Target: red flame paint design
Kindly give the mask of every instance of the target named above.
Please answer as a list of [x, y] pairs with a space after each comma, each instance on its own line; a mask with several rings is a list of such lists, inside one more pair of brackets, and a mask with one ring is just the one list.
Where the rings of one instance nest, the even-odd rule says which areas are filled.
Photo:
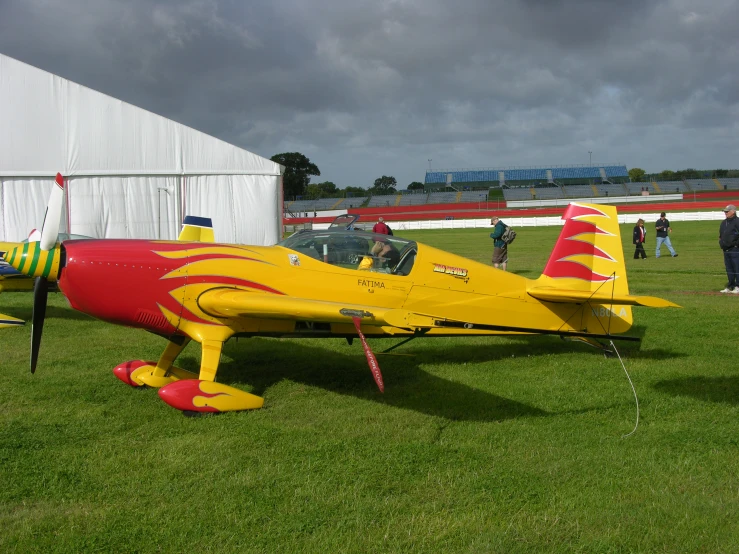
[[[214, 287], [225, 286], [256, 290], [274, 294], [284, 294], [251, 278], [261, 275], [254, 264], [269, 263], [255, 258], [252, 251], [239, 256], [239, 249], [231, 247], [230, 252], [217, 251], [220, 245], [204, 245], [199, 248], [189, 244], [166, 243], [120, 239], [118, 240], [70, 241], [66, 246], [68, 263], [60, 279], [60, 286], [74, 308], [104, 320], [126, 325], [145, 326], [138, 322], [137, 316], [139, 309], [157, 314], [162, 308], [192, 322], [213, 325], [212, 321], [203, 320], [182, 305], [181, 291], [172, 293], [186, 285], [208, 283]], [[239, 261], [238, 270], [229, 270], [230, 275], [224, 275], [217, 262], [222, 259], [235, 259]], [[192, 268], [198, 266], [199, 271], [187, 272], [188, 265]], [[175, 332], [174, 327], [166, 332]]]
[[200, 385], [202, 381], [195, 379], [188, 379], [175, 382], [160, 388], [157, 392], [163, 401], [174, 408], [184, 411], [211, 412], [217, 412], [221, 411], [212, 406], [195, 406], [194, 401], [195, 397], [210, 398], [215, 398], [225, 396], [232, 396], [224, 392], [214, 393], [209, 393], [202, 391]]
[[608, 217], [602, 211], [589, 207], [576, 204], [570, 204], [562, 216], [566, 221], [562, 231], [545, 268], [543, 274], [553, 278], [572, 278], [592, 282], [605, 282], [611, 280], [614, 276], [595, 273], [592, 269], [592, 260], [589, 264], [569, 259], [576, 256], [589, 256], [593, 258], [599, 258], [609, 261], [615, 261], [615, 259], [593, 243], [596, 235], [612, 236], [612, 233], [600, 228], [595, 224], [585, 221], [579, 221], [575, 218], [590, 216]]
[[606, 214], [602, 211], [590, 206], [585, 206], [575, 203], [570, 203], [564, 213], [562, 219], [568, 220], [581, 218], [587, 216], [596, 216], [607, 217]]

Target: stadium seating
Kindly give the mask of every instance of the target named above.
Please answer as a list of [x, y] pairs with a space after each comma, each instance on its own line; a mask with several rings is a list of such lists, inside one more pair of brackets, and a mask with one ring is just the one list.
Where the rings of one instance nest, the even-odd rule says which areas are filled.
[[460, 203], [466, 203], [483, 202], [487, 201], [488, 197], [488, 190], [476, 190], [474, 191], [462, 191], [459, 200]]
[[598, 196], [617, 196], [615, 197], [627, 195], [627, 191], [626, 187], [622, 184], [597, 184], [596, 188], [598, 192]]
[[366, 207], [390, 207], [395, 206], [397, 198], [396, 193], [391, 195], [373, 195], [369, 200]]
[[428, 204], [448, 204], [457, 202], [457, 194], [456, 190], [451, 192], [433, 192], [429, 194], [428, 199]]
[[727, 188], [725, 189], [734, 190], [739, 189], [739, 178], [718, 178], [719, 182]]
[[665, 194], [685, 193], [690, 191], [690, 190], [683, 181], [661, 181], [657, 183], [660, 193]]
[[624, 183], [630, 195], [640, 195], [645, 189], [651, 194], [657, 193], [651, 183], [645, 182], [632, 182], [630, 183]]
[[567, 185], [563, 187], [565, 196], [568, 198], [591, 198], [595, 196], [594, 191], [592, 186], [588, 185]]
[[689, 186], [692, 191], [714, 191], [721, 190], [723, 187], [720, 188], [716, 181], [712, 179], [692, 179], [687, 181]]
[[606, 166], [561, 167], [516, 169], [495, 169], [427, 172], [425, 179], [426, 184], [447, 183], [447, 175], [452, 174], [452, 183], [485, 182], [499, 182], [499, 172], [503, 172], [506, 182], [517, 181], [547, 181], [547, 170], [551, 171], [553, 180], [580, 179], [594, 179], [600, 181], [601, 177], [600, 168], [604, 169], [608, 177], [628, 178], [628, 171], [625, 165], [610, 165]]
[[428, 196], [426, 192], [419, 193], [405, 194], [401, 196], [400, 201], [397, 205], [399, 206], [403, 206], [422, 205], [428, 203]]
[[550, 187], [535, 187], [533, 195], [529, 194], [529, 198], [537, 200], [555, 199], [564, 198], [564, 194], [562, 188], [555, 186]]

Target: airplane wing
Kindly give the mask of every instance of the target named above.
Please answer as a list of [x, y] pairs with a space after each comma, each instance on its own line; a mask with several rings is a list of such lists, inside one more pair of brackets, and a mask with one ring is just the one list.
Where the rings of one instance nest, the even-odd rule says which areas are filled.
[[679, 305], [660, 298], [649, 296], [641, 296], [617, 294], [611, 294], [607, 292], [593, 292], [585, 290], [579, 290], [557, 289], [546, 287], [538, 287], [527, 290], [529, 296], [543, 301], [559, 303], [570, 303], [581, 304], [587, 302], [601, 304], [630, 305], [660, 308], [665, 307], [680, 307]]
[[[411, 331], [432, 329], [452, 331], [456, 329], [465, 329], [470, 335], [479, 330], [483, 333], [549, 334], [592, 337], [608, 337], [612, 335], [554, 329], [542, 329], [461, 321], [402, 309], [306, 299], [277, 295], [256, 293], [238, 289], [220, 288], [205, 292], [198, 299], [198, 304], [203, 311], [214, 317], [233, 318], [247, 317], [273, 319], [304, 320], [331, 323], [351, 323], [354, 317], [358, 317], [363, 325], [388, 326]], [[621, 340], [639, 340], [632, 337], [618, 336]], [[631, 297], [644, 299], [649, 297]], [[586, 300], [579, 299], [580, 304]]]
[[238, 318], [245, 317], [275, 319], [306, 320], [330, 323], [351, 323], [353, 317], [359, 317], [364, 324], [385, 325], [394, 325], [400, 321], [397, 312], [409, 313], [407, 311], [388, 308], [382, 308], [351, 303], [313, 300], [280, 295], [255, 293], [238, 289], [220, 288], [205, 292], [198, 299], [198, 304], [203, 311], [214, 317]]

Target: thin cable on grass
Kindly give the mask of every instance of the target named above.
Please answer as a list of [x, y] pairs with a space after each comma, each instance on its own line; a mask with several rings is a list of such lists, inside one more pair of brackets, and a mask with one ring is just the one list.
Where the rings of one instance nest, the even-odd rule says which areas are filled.
[[627, 438], [633, 434], [637, 429], [639, 422], [639, 414], [640, 416], [638, 397], [634, 386], [629, 374], [621, 357], [612, 339], [610, 342], [611, 346], [616, 353], [629, 382], [634, 395], [636, 406], [636, 420], [635, 425], [631, 432], [622, 436], [621, 438]]

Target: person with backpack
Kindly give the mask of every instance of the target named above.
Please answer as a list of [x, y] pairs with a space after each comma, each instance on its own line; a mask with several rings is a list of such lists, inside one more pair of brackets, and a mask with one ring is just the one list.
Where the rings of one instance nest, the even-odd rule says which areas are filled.
[[494, 251], [492, 257], [492, 263], [495, 268], [499, 268], [505, 271], [507, 270], [508, 255], [507, 244], [502, 237], [508, 227], [496, 216], [491, 219], [491, 223], [494, 227], [493, 231], [490, 235], [494, 242]]

